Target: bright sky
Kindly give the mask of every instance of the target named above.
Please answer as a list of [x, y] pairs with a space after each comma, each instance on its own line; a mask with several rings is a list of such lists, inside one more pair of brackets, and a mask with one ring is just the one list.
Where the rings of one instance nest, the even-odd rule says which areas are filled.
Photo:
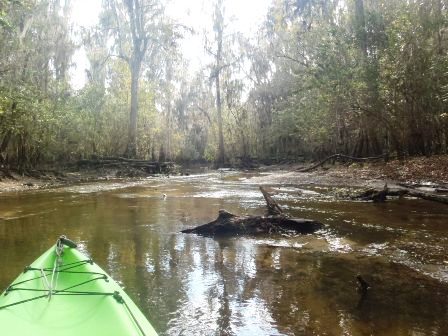
[[[204, 30], [211, 30], [212, 26], [212, 2], [205, 0], [170, 0], [167, 9], [167, 14], [183, 24], [193, 28], [200, 36], [188, 36], [182, 43], [181, 46], [184, 57], [190, 61], [192, 69], [196, 69], [200, 66], [204, 48], [202, 44], [202, 39], [201, 35]], [[256, 32], [266, 15], [268, 7], [272, 0], [224, 0], [225, 14], [227, 22], [231, 21], [230, 25], [237, 31], [249, 36]], [[85, 27], [90, 27], [98, 24], [98, 18], [101, 8], [101, 0], [72, 0], [72, 19], [74, 24]], [[72, 69], [72, 86], [76, 89], [82, 88], [86, 80], [85, 75], [85, 70], [89, 65], [84, 51], [81, 47], [75, 54], [74, 61], [77, 67]]]

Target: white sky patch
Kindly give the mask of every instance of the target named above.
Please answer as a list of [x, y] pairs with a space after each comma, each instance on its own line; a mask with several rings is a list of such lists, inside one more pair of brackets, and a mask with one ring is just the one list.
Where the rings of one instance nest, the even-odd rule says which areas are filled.
[[[204, 51], [204, 31], [212, 32], [213, 22], [213, 2], [205, 0], [171, 0], [167, 6], [167, 14], [179, 23], [192, 28], [197, 34], [185, 34], [185, 38], [180, 43], [181, 52], [190, 64], [189, 71], [194, 72], [203, 66], [209, 61]], [[260, 26], [266, 16], [267, 10], [272, 0], [225, 0], [224, 3], [226, 24], [230, 32], [239, 32], [247, 36], [253, 36]], [[75, 26], [87, 28], [92, 27], [98, 24], [98, 19], [101, 9], [101, 0], [72, 0], [72, 22]], [[80, 47], [75, 53], [73, 57], [74, 66], [71, 71], [71, 84], [74, 89], [81, 89], [84, 85], [86, 81], [86, 74], [85, 70], [89, 68], [89, 65], [84, 48]]]
[[72, 9], [71, 13], [72, 21], [77, 25], [83, 27], [91, 27], [98, 24], [99, 14], [101, 10], [101, 6], [102, 0], [75, 0], [71, 2]]
[[[101, 9], [102, 0], [74, 0], [71, 5], [71, 20], [75, 27], [75, 33], [80, 27], [85, 28], [91, 28], [99, 23], [99, 16]], [[87, 80], [86, 75], [86, 69], [89, 69], [90, 65], [84, 47], [80, 46], [75, 52], [72, 60], [74, 64], [70, 71], [70, 82], [73, 89], [78, 90], [84, 86]]]
[[[212, 1], [196, 0], [174, 0], [169, 3], [167, 10], [168, 15], [180, 23], [190, 27], [195, 31], [195, 35], [187, 34], [181, 43], [181, 49], [184, 56], [190, 63], [190, 72], [196, 71], [208, 61], [210, 56], [205, 54], [204, 41], [204, 33], [208, 31], [209, 39], [213, 26], [213, 21], [214, 5]], [[226, 0], [224, 3], [224, 14], [227, 33], [232, 33], [239, 32], [247, 36], [253, 36], [259, 28], [266, 16], [271, 0]]]
[[[232, 30], [237, 30], [245, 34], [255, 33], [266, 16], [268, 7], [272, 0], [225, 0], [224, 5], [225, 19], [228, 25], [229, 23], [235, 28]], [[213, 2], [201, 0], [174, 0], [169, 3], [167, 10], [169, 15], [181, 22], [198, 30], [202, 28], [211, 28], [213, 21]]]
[[79, 90], [83, 88], [87, 81], [86, 70], [90, 69], [90, 64], [87, 57], [84, 47], [79, 47], [74, 53], [72, 61], [73, 61], [73, 64], [69, 71], [70, 75], [70, 84], [74, 90]]

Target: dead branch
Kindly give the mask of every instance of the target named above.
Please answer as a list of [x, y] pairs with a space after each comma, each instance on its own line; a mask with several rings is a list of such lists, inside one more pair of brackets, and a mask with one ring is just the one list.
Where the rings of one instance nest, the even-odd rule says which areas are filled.
[[284, 214], [283, 211], [277, 203], [272, 198], [263, 187], [261, 187], [259, 188], [263, 195], [267, 204], [268, 212], [269, 215], [282, 215]]
[[330, 156], [310, 167], [303, 168], [296, 170], [299, 172], [308, 172], [317, 168], [323, 165], [328, 161], [333, 159], [335, 160], [339, 160], [344, 159], [347, 161], [353, 161], [360, 162], [373, 161], [385, 158], [385, 155], [378, 156], [374, 157], [369, 157], [359, 158], [346, 155], [342, 154], [335, 154]]

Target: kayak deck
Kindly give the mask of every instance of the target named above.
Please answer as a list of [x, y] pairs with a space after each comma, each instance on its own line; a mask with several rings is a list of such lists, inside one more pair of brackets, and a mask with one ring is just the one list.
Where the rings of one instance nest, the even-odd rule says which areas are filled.
[[0, 323], [2, 334], [7, 335], [85, 335], [144, 335], [148, 336], [157, 335], [152, 326], [134, 303], [115, 281], [98, 266], [76, 249], [63, 245], [60, 258], [56, 252], [57, 244], [46, 252], [28, 267], [24, 271], [6, 290], [0, 298]]

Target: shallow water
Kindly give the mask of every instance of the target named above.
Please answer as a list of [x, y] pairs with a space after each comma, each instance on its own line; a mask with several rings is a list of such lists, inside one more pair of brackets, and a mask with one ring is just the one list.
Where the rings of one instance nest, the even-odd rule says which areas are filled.
[[[185, 177], [153, 178], [136, 182], [107, 182], [80, 185], [52, 190], [0, 195], [0, 287], [5, 288], [23, 268], [54, 243], [61, 233], [80, 243], [80, 247], [123, 286], [162, 335], [447, 335], [448, 325], [448, 206], [420, 200], [395, 200], [383, 204], [337, 201], [331, 195], [330, 187], [312, 185], [290, 186], [269, 185], [269, 189], [281, 205], [294, 216], [318, 219], [327, 225], [325, 229], [313, 235], [290, 237], [245, 237], [214, 239], [179, 233], [181, 229], [212, 221], [221, 207], [238, 214], [263, 214], [265, 204], [259, 189], [260, 174], [224, 172]], [[373, 286], [364, 298], [356, 291], [356, 274], [360, 274]]]

